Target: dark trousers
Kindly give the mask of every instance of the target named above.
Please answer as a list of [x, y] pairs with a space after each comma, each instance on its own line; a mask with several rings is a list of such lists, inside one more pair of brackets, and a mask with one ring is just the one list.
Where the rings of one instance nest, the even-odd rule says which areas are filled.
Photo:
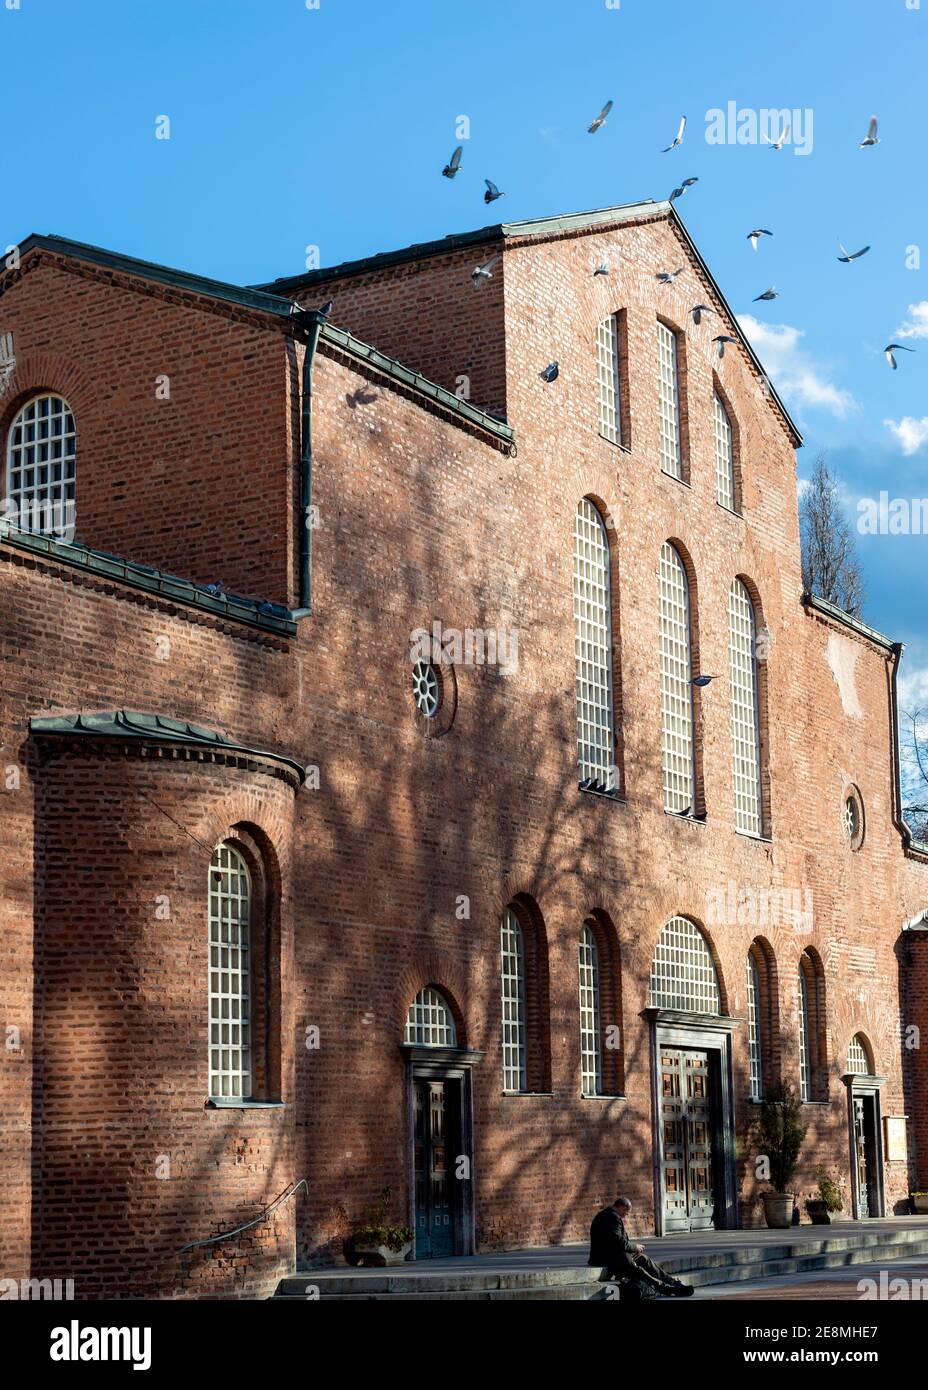
[[641, 1297], [653, 1297], [660, 1293], [666, 1292], [671, 1285], [673, 1276], [668, 1275], [653, 1261], [646, 1255], [634, 1256], [628, 1255], [620, 1263], [618, 1268], [611, 1271], [612, 1277], [618, 1279], [626, 1279], [638, 1287]]

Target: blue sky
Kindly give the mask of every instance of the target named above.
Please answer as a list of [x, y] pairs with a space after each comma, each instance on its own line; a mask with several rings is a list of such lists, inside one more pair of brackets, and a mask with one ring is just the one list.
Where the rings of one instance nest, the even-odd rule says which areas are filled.
[[[928, 69], [928, 0], [698, 0], [476, 0], [320, 0], [315, 10], [300, 0], [54, 0], [0, 0], [0, 35], [6, 119], [0, 239], [6, 246], [32, 231], [53, 232], [229, 280], [253, 282], [301, 271], [307, 245], [318, 245], [324, 264], [488, 224], [666, 195], [683, 176], [699, 176], [679, 210], [735, 309], [807, 436], [798, 460], [802, 477], [823, 447], [842, 477], [852, 518], [859, 496], [928, 497], [928, 196], [923, 143]], [[928, 704], [928, 536], [862, 537], [868, 622], [909, 644], [906, 699], [917, 686]], [[813, 117], [811, 152], [706, 142], [707, 112], [733, 102], [741, 109], [796, 109]], [[451, 183], [438, 173], [455, 144], [455, 117], [471, 119], [461, 174]], [[918, 349], [891, 372], [881, 350], [892, 339]], [[871, 253], [851, 266], [837, 263], [837, 238], [853, 251], [870, 243]], [[592, 138], [585, 129], [607, 97], [616, 103], [606, 125]], [[881, 145], [859, 150], [871, 112], [879, 115]], [[490, 211], [481, 201], [485, 175], [507, 193]], [[775, 232], [754, 254], [744, 236], [756, 225]], [[662, 155], [684, 113], [689, 123], [682, 146]], [[171, 140], [155, 139], [156, 117], [170, 116]], [[772, 284], [782, 297], [767, 306], [750, 301]], [[912, 246], [926, 269], [906, 264]]]

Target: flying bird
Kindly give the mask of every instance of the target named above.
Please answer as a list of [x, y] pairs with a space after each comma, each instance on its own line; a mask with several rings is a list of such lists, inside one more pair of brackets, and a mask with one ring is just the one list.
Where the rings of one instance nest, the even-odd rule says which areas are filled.
[[548, 383], [552, 382], [558, 377], [559, 371], [559, 366], [556, 360], [549, 364], [540, 374], [541, 379]]
[[488, 279], [493, 278], [492, 268], [501, 259], [498, 254], [482, 265], [478, 265], [472, 272], [472, 278], [475, 288], [479, 290]]
[[686, 116], [683, 116], [680, 121], [678, 131], [671, 145], [662, 150], [662, 152], [668, 152], [682, 143], [687, 120]]
[[656, 277], [662, 284], [672, 284], [676, 277], [683, 273], [683, 266], [674, 271], [669, 273], [665, 271], [658, 272]]
[[772, 232], [766, 229], [760, 228], [753, 230], [747, 234], [747, 238], [751, 241], [753, 249], [756, 252], [758, 248], [758, 244], [760, 236], [773, 236]]
[[838, 244], [842, 254], [838, 258], [839, 262], [850, 263], [866, 254], [871, 249], [869, 245], [854, 253], [849, 253], [839, 240]]
[[718, 357], [723, 358], [725, 354], [725, 344], [737, 344], [737, 339], [729, 335], [717, 335], [712, 341], [718, 345]]
[[484, 198], [485, 203], [488, 204], [504, 195], [491, 180], [485, 178], [486, 190]]
[[887, 361], [893, 370], [898, 370], [898, 365], [894, 355], [896, 351], [903, 350], [912, 353], [916, 351], [899, 344], [891, 343], [884, 350]]
[[690, 310], [695, 325], [700, 325], [702, 313], [714, 313], [715, 311], [709, 306], [702, 304], [698, 304]]
[[763, 139], [770, 145], [773, 150], [781, 150], [788, 139], [789, 139], [791, 128], [790, 122], [787, 120], [774, 140], [771, 140], [769, 136], [764, 132]]
[[683, 196], [687, 189], [694, 185], [698, 181], [698, 177], [692, 177], [682, 181], [681, 185], [675, 188], [670, 195], [669, 200], [671, 203], [677, 198]]
[[878, 130], [878, 123], [877, 118], [874, 114], [870, 120], [867, 136], [860, 142], [859, 147], [862, 148], [874, 146], [880, 143], [877, 132]]
[[449, 161], [444, 167], [442, 171], [443, 176], [453, 180], [460, 167], [462, 152], [462, 147], [458, 146], [454, 151]]
[[779, 297], [779, 293], [772, 286], [755, 298], [753, 302], [766, 301], [772, 301]]
[[588, 133], [594, 133], [603, 125], [613, 106], [613, 100], [608, 100], [592, 123], [588, 128]]
[[608, 276], [610, 272], [608, 263], [603, 259], [593, 272], [594, 277], [599, 276]]
[[713, 680], [717, 678], [715, 675], [702, 674], [693, 677], [691, 683], [695, 686], [702, 688], [708, 685]]

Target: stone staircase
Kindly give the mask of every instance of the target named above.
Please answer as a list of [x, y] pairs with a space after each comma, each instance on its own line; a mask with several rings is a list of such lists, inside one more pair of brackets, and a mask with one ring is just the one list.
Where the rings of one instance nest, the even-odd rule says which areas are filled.
[[[606, 1296], [597, 1271], [578, 1264], [553, 1263], [544, 1259], [546, 1252], [539, 1252], [538, 1262], [530, 1267], [507, 1268], [505, 1254], [490, 1261], [479, 1258], [465, 1269], [465, 1261], [456, 1262], [456, 1268], [430, 1270], [427, 1262], [384, 1269], [344, 1268], [312, 1270], [282, 1279], [273, 1301], [368, 1301], [388, 1298], [403, 1301], [485, 1300], [500, 1301], [576, 1301], [602, 1299]], [[699, 1250], [698, 1255], [666, 1258], [651, 1243], [649, 1249], [665, 1270], [696, 1286], [743, 1283], [796, 1273], [843, 1268], [854, 1265], [928, 1256], [928, 1226], [916, 1229], [846, 1234], [797, 1240], [786, 1237], [782, 1243], [744, 1244]]]

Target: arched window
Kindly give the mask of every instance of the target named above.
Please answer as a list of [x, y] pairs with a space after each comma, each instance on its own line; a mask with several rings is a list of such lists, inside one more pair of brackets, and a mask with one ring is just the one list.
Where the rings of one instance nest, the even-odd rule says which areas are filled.
[[861, 1034], [855, 1034], [848, 1048], [847, 1067], [848, 1073], [857, 1074], [872, 1075], [874, 1070], [867, 1043]]
[[747, 958], [747, 979], [748, 1033], [750, 1072], [750, 1098], [757, 1100], [762, 1099], [764, 1084], [762, 1055], [761, 1008], [761, 989], [757, 961], [754, 954], [751, 950]]
[[428, 985], [419, 992], [410, 1007], [405, 1028], [405, 1043], [420, 1046], [457, 1047], [456, 1031], [453, 1016], [446, 1000], [439, 990]]
[[504, 1091], [527, 1091], [525, 956], [522, 927], [514, 911], [508, 908], [503, 915], [501, 926], [501, 984], [502, 1006], [503, 1084]]
[[599, 392], [599, 428], [602, 436], [614, 443], [622, 444], [621, 378], [620, 373], [620, 334], [619, 315], [613, 314], [598, 324], [596, 339], [598, 388]]
[[230, 844], [222, 843], [215, 850], [209, 868], [209, 966], [210, 1096], [218, 1098], [248, 1099], [252, 1096], [251, 981], [251, 928], [252, 886], [248, 868], [242, 855]]
[[578, 506], [575, 518], [574, 556], [574, 601], [577, 739], [579, 780], [593, 783], [603, 790], [616, 791], [616, 785], [609, 541], [601, 514], [589, 500], [583, 499]]
[[755, 609], [750, 595], [742, 580], [735, 579], [729, 592], [729, 639], [733, 776], [736, 830], [755, 835], [763, 834], [763, 821], [760, 762], [760, 732]]
[[20, 530], [52, 534], [69, 539], [73, 539], [76, 487], [76, 432], [74, 418], [66, 401], [58, 395], [44, 394], [29, 401], [16, 416], [8, 432], [6, 496], [11, 506], [10, 518]]
[[714, 960], [704, 937], [696, 925], [688, 919], [675, 915], [663, 928], [653, 956], [650, 980], [650, 1007], [704, 1014], [720, 1014], [720, 991]]
[[660, 436], [660, 455], [662, 471], [682, 480], [683, 470], [680, 423], [679, 379], [677, 334], [663, 322], [657, 321], [658, 343], [658, 393]]
[[798, 983], [799, 1029], [800, 1094], [803, 1101], [827, 1100], [827, 1077], [825, 1047], [824, 975], [819, 957], [808, 950], [801, 955]]
[[689, 583], [682, 559], [674, 546], [667, 542], [661, 547], [659, 575], [660, 615], [660, 666], [662, 709], [662, 760], [665, 810], [677, 813], [695, 814], [695, 759], [694, 754]]
[[584, 1095], [603, 1095], [602, 1038], [602, 1023], [598, 948], [592, 927], [587, 923], [581, 930], [579, 945], [579, 980], [581, 1067], [581, 1090]]
[[730, 510], [736, 510], [736, 496], [733, 433], [731, 422], [727, 411], [717, 391], [714, 396], [714, 421], [717, 501]]

